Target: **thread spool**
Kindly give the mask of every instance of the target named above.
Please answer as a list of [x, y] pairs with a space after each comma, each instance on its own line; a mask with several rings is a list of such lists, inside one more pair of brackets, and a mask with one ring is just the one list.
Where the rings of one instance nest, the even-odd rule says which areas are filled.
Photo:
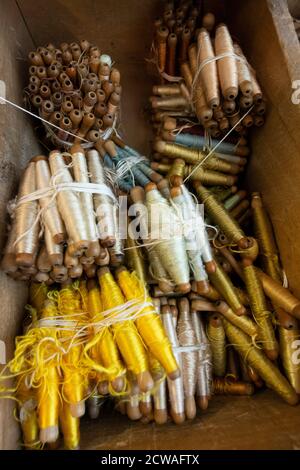
[[[222, 58], [217, 61], [217, 65], [220, 82], [222, 93], [225, 99], [231, 101], [235, 100], [238, 94], [238, 71], [235, 57], [228, 57]], [[226, 24], [221, 24], [216, 28], [215, 45], [216, 55], [218, 56], [224, 54], [230, 54], [234, 55], [234, 50], [232, 40]]]
[[[109, 196], [95, 194], [93, 198], [94, 200], [94, 205], [97, 219], [100, 238], [102, 246], [106, 247], [110, 247], [114, 245], [116, 241], [115, 235], [117, 230], [115, 216], [115, 208], [112, 200]], [[99, 153], [95, 150], [89, 150], [87, 153], [87, 157], [88, 169], [90, 173], [90, 178], [92, 183], [107, 185], [103, 165], [100, 159]]]
[[219, 315], [215, 313], [210, 315], [208, 319], [207, 330], [207, 335], [211, 345], [212, 355], [213, 372], [215, 376], [224, 377], [226, 372], [226, 339], [224, 329]]
[[[167, 379], [168, 385], [169, 394], [171, 405], [171, 415], [173, 420], [175, 424], [179, 424], [183, 423], [185, 419], [184, 404], [184, 394], [182, 377], [179, 377], [174, 380]], [[178, 347], [178, 341], [172, 318], [172, 314], [168, 305], [163, 305], [161, 309], [162, 319], [166, 332], [171, 343], [173, 348]], [[181, 368], [181, 355], [173, 350], [177, 362]]]
[[295, 391], [281, 374], [278, 369], [263, 353], [260, 349], [254, 347], [250, 339], [240, 330], [225, 319], [223, 319], [224, 328], [228, 339], [241, 356], [243, 360], [257, 371], [261, 378], [265, 381], [267, 386], [279, 394], [285, 401], [291, 405], [296, 405], [299, 399]]
[[233, 242], [237, 244], [241, 249], [247, 248], [248, 244], [248, 241], [243, 232], [234, 220], [230, 216], [225, 210], [215, 197], [209, 190], [204, 188], [199, 182], [194, 182], [194, 187], [202, 203], [205, 204], [206, 209], [209, 215], [214, 221], [222, 230], [224, 232], [230, 243]]
[[[80, 202], [74, 192], [67, 190], [69, 191], [62, 191], [57, 194], [58, 209], [63, 219], [69, 236], [73, 241], [74, 245], [80, 249], [87, 249], [88, 243], [87, 231], [84, 222], [81, 217], [81, 209]], [[52, 175], [57, 175], [57, 182], [62, 183], [67, 183], [74, 182], [60, 152], [56, 151], [52, 151], [49, 156], [49, 161]]]
[[[95, 222], [93, 202], [92, 195], [88, 193], [81, 193], [79, 197], [80, 197], [81, 201], [81, 210], [87, 232], [87, 238], [89, 241], [89, 246], [87, 252], [87, 256], [97, 257], [100, 253], [100, 247], [98, 241], [98, 235]], [[88, 170], [84, 151], [80, 145], [74, 145], [70, 150], [72, 157], [74, 177], [77, 182], [89, 183]]]
[[218, 84], [217, 67], [215, 59], [214, 61], [215, 56], [210, 37], [208, 33], [205, 29], [201, 28], [199, 32], [197, 40], [199, 65], [208, 60], [213, 60], [203, 67], [200, 74], [204, 88], [207, 103], [210, 108], [215, 108], [220, 105], [220, 101]]
[[[194, 397], [196, 390], [196, 372], [197, 352], [181, 352], [182, 368], [182, 372], [185, 400], [185, 412], [187, 419], [194, 419], [196, 415], [196, 405]], [[177, 333], [179, 345], [183, 347], [196, 346], [196, 336], [193, 327], [192, 321], [190, 317], [189, 304], [188, 300], [185, 298], [179, 299], [179, 308], [180, 314], [177, 326]]]
[[278, 355], [278, 347], [271, 321], [270, 312], [268, 312], [261, 281], [252, 263], [256, 259], [258, 252], [258, 247], [257, 243], [254, 239], [250, 239], [251, 243], [249, 250], [248, 248], [249, 253], [242, 253], [242, 260], [244, 280], [246, 285], [252, 311], [255, 319], [258, 325], [258, 339], [262, 341], [262, 346], [270, 360], [275, 360]]
[[[43, 216], [43, 222], [47, 227], [53, 239], [54, 243], [58, 244], [63, 242], [65, 239], [65, 231], [62, 220], [58, 211], [57, 205], [55, 199], [54, 201], [49, 197], [39, 198], [39, 204], [43, 211], [42, 218]], [[37, 156], [30, 161], [35, 162], [36, 172], [36, 179], [37, 189], [44, 189], [50, 185], [51, 175], [48, 163], [48, 159], [43, 156]]]
[[[132, 321], [127, 321], [119, 324], [117, 323], [112, 326], [119, 349], [128, 368], [131, 371], [136, 375], [138, 384], [141, 391], [145, 393], [153, 388], [153, 381], [148, 369], [148, 363], [145, 351], [139, 337], [136, 329]], [[98, 277], [100, 286], [103, 305], [105, 309], [108, 309], [124, 303], [124, 298], [118, 286], [115, 282], [108, 268], [101, 267], [98, 271]]]
[[164, 26], [162, 26], [158, 28], [156, 35], [156, 39], [158, 51], [157, 50], [158, 58], [158, 63], [159, 71], [162, 72], [165, 70], [166, 62], [167, 48], [166, 43], [167, 45], [167, 39], [169, 34], [169, 30]]
[[[184, 293], [188, 292], [190, 290], [189, 277], [189, 271], [183, 238], [179, 236], [170, 240], [165, 243], [160, 243], [156, 244], [155, 249], [161, 258], [162, 263], [169, 274], [176, 284], [178, 290]], [[151, 213], [151, 207], [156, 206], [156, 209], [159, 209], [164, 217], [169, 217], [174, 219], [174, 215], [173, 212], [168, 204], [160, 194], [155, 183], [150, 183], [145, 186], [146, 196], [146, 203], [149, 213]], [[155, 220], [151, 217], [151, 221], [150, 229], [151, 237], [157, 233], [158, 227], [154, 224]]]
[[[14, 247], [16, 256], [15, 260], [18, 267], [31, 267], [34, 263], [38, 247], [38, 240], [39, 224], [35, 223], [38, 212], [38, 205], [37, 201], [31, 201], [20, 205], [16, 210], [15, 214], [16, 222], [15, 229], [16, 235]], [[24, 172], [20, 184], [18, 194], [18, 200], [22, 197], [30, 194], [36, 190], [36, 170], [34, 162], [30, 162]]]
[[176, 68], [176, 56], [177, 38], [176, 34], [172, 33], [170, 33], [168, 37], [168, 44], [167, 65], [167, 73], [172, 76], [176, 75], [175, 74]]

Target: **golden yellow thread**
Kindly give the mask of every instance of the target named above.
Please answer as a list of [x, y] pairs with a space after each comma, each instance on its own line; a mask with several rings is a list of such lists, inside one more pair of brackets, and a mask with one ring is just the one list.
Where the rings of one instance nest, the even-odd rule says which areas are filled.
[[198, 184], [195, 187], [197, 194], [202, 202], [205, 206], [205, 209], [209, 215], [225, 234], [230, 244], [231, 243], [235, 243], [239, 244], [240, 240], [246, 238], [243, 232], [235, 221], [231, 217], [221, 204], [209, 190]]
[[[134, 321], [124, 321], [113, 324], [112, 329], [120, 351], [127, 366], [127, 368], [135, 374], [141, 374], [149, 369], [147, 356], [137, 330], [133, 322]], [[103, 303], [103, 307], [108, 310], [114, 307], [119, 306], [125, 303], [125, 300], [119, 288], [110, 272], [107, 272], [100, 276], [99, 277], [99, 282], [101, 289], [101, 296]]]
[[291, 384], [297, 393], [300, 394], [300, 365], [295, 363], [293, 360], [293, 355], [296, 351], [293, 347], [293, 343], [300, 338], [300, 330], [294, 329], [289, 330], [279, 326], [280, 352], [283, 366], [288, 379]]
[[226, 378], [225, 379], [219, 378], [213, 378], [213, 393], [217, 395], [254, 395], [254, 387], [252, 384], [245, 382], [231, 381]]
[[226, 372], [226, 341], [225, 332], [222, 324], [219, 318], [214, 316], [210, 316], [207, 326], [207, 335], [210, 342], [212, 353], [213, 371], [215, 376], [223, 377]]
[[[149, 302], [151, 305], [141, 309], [140, 316], [137, 318], [136, 323], [138, 330], [143, 340], [153, 355], [162, 365], [168, 374], [173, 372], [179, 368], [174, 357], [170, 343], [165, 332], [159, 315], [156, 313], [150, 297], [141, 282], [138, 278], [135, 273], [130, 273], [125, 269], [117, 273], [118, 282], [127, 300], [140, 299], [140, 307], [144, 301]], [[139, 305], [137, 305], [137, 309], [140, 309]]]
[[144, 260], [141, 252], [141, 248], [139, 248], [135, 240], [131, 238], [128, 233], [128, 236], [126, 242], [126, 247], [131, 249], [126, 250], [126, 259], [129, 265], [137, 274], [140, 280], [146, 285], [147, 279], [145, 260]]
[[244, 361], [248, 363], [260, 376], [266, 383], [267, 386], [276, 392], [289, 404], [294, 405], [298, 403], [298, 397], [296, 393], [285, 378], [280, 372], [278, 368], [270, 361], [260, 349], [255, 348], [251, 342], [251, 339], [244, 333], [225, 319], [223, 319], [223, 323], [227, 337], [230, 342], [239, 353]]
[[70, 406], [64, 401], [60, 409], [59, 416], [60, 425], [64, 440], [64, 445], [65, 449], [70, 450], [75, 450], [79, 448], [80, 440], [80, 419], [73, 417], [70, 410]]
[[[37, 390], [38, 408], [39, 429], [45, 429], [58, 426], [59, 400], [59, 376], [56, 356], [45, 364], [43, 364], [43, 357], [41, 356], [36, 365], [41, 369], [40, 383]], [[53, 302], [47, 300], [41, 313], [41, 318], [48, 318], [57, 316], [57, 310]], [[55, 327], [49, 327], [47, 333], [49, 338], [53, 338], [54, 341], [56, 337]], [[51, 358], [51, 353], [49, 350], [51, 347], [50, 341], [48, 344], [48, 352]], [[42, 345], [41, 341], [38, 347]], [[52, 352], [55, 353], [54, 347]]]
[[254, 232], [259, 244], [260, 249], [260, 253], [262, 256], [264, 271], [271, 277], [278, 282], [281, 282], [281, 271], [278, 256], [278, 251], [276, 245], [270, 220], [267, 213], [264, 208], [260, 195], [257, 193], [252, 194], [252, 208], [254, 227]]
[[214, 273], [209, 273], [209, 278], [214, 286], [234, 311], [239, 313], [243, 311], [243, 307], [232, 283], [229, 277], [221, 267], [217, 261], [215, 260], [216, 269]]
[[268, 311], [264, 294], [261, 283], [253, 265], [243, 267], [243, 269], [245, 282], [250, 300], [251, 307], [253, 315], [258, 326], [258, 339], [262, 342], [263, 348], [267, 351], [276, 351], [278, 347], [275, 337], [274, 329], [273, 329], [270, 312]]
[[86, 316], [81, 307], [81, 296], [77, 289], [75, 291], [72, 286], [68, 285], [59, 292], [58, 299], [58, 311], [62, 316], [67, 318], [70, 322], [74, 321], [74, 326], [62, 331], [60, 336], [65, 352], [62, 358], [61, 366], [64, 378], [62, 388], [62, 393], [64, 398], [68, 403], [75, 404], [81, 402], [85, 397], [87, 389], [87, 382], [88, 378], [85, 370], [80, 367], [83, 348], [82, 344], [83, 340], [79, 337], [74, 340], [76, 328], [86, 321]]
[[[91, 338], [85, 345], [84, 350], [85, 359], [91, 368], [100, 373], [104, 373], [104, 376], [111, 380], [121, 375], [125, 372], [124, 367], [121, 361], [117, 347], [109, 327], [104, 327], [99, 331], [95, 330]], [[88, 311], [93, 324], [103, 320], [102, 310], [103, 310], [99, 288], [95, 285], [88, 293]]]

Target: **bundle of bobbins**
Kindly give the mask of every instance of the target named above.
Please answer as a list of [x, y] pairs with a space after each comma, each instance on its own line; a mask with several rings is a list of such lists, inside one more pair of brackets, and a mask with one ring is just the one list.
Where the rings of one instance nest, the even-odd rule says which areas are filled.
[[213, 13], [202, 13], [201, 3], [190, 1], [180, 0], [176, 2], [165, 2], [162, 15], [154, 21], [154, 39], [155, 61], [160, 77], [160, 84], [153, 86], [153, 95], [150, 99], [152, 110], [152, 119], [155, 129], [166, 115], [178, 117], [186, 121], [198, 121], [209, 135], [215, 138], [226, 134], [239, 122], [235, 130], [240, 135], [247, 135], [251, 127], [261, 127], [264, 123], [264, 115], [266, 111], [266, 102], [256, 77], [255, 71], [248, 62], [240, 46], [232, 38], [227, 26], [223, 24], [217, 25]]
[[87, 40], [83, 40], [78, 43], [61, 43], [58, 49], [53, 43], [29, 53], [29, 85], [24, 89], [27, 105], [41, 117], [46, 130], [47, 136], [55, 146], [66, 148], [77, 142], [81, 143], [86, 147], [90, 147], [102, 137], [110, 135], [112, 129], [116, 127], [119, 113], [122, 88], [120, 82], [120, 71], [114, 67], [110, 56], [101, 53], [98, 47], [91, 45]]
[[[56, 282], [62, 283], [70, 279], [80, 278], [83, 273], [89, 278], [94, 277], [97, 267], [111, 264], [117, 266], [124, 260], [123, 243], [119, 235], [117, 212], [117, 199], [106, 177], [102, 158], [95, 149], [84, 150], [81, 145], [76, 144], [71, 147], [69, 155], [56, 150], [52, 151], [49, 156], [38, 156], [31, 159], [22, 175], [17, 198], [11, 205], [11, 223], [1, 267], [8, 275], [17, 280], [43, 282], [50, 285]], [[75, 184], [75, 188], [70, 187]]]
[[[180, 371], [170, 342], [163, 326], [163, 322], [153, 304], [145, 285], [136, 274], [128, 271], [124, 266], [119, 266], [113, 275], [107, 267], [100, 267], [95, 278], [74, 283], [64, 282], [60, 287], [54, 286], [50, 288], [44, 284], [30, 283], [29, 304], [24, 321], [23, 335], [18, 338], [14, 357], [0, 373], [0, 392], [17, 400], [24, 445], [31, 449], [43, 446], [59, 446], [60, 432], [63, 436], [65, 448], [74, 450], [80, 447], [80, 419], [87, 410], [91, 418], [97, 418], [104, 399], [110, 396], [115, 400], [126, 404], [128, 415], [133, 419], [139, 419], [139, 401], [145, 405], [140, 407], [144, 416], [149, 416], [152, 395], [165, 377], [171, 383], [180, 378]], [[5, 386], [5, 381], [11, 374], [17, 378], [14, 394]]]

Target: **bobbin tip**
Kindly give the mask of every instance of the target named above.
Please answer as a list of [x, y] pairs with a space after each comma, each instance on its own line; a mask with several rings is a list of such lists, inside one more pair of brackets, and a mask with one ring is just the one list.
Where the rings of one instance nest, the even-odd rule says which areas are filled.
[[295, 393], [297, 392], [293, 393], [294, 394], [286, 398], [287, 403], [291, 405], [292, 406], [294, 406], [298, 404], [300, 399], [300, 396]]
[[181, 284], [178, 284], [175, 289], [176, 292], [181, 292], [181, 294], [188, 294], [190, 292], [191, 288], [191, 284], [189, 282], [185, 282]]
[[34, 263], [34, 256], [33, 254], [25, 253], [17, 253], [15, 259], [16, 265], [20, 267], [31, 267]]
[[111, 236], [109, 236], [101, 240], [101, 245], [105, 248], [111, 248], [115, 245], [116, 241], [115, 237]]
[[187, 419], [189, 420], [193, 420], [196, 416], [197, 412], [195, 399], [194, 396], [187, 396], [189, 397], [185, 397], [185, 414]]
[[247, 309], [243, 306], [245, 305], [241, 305], [241, 307], [235, 309], [234, 311], [240, 318], [242, 315], [246, 315], [247, 311]]
[[161, 425], [165, 424], [167, 421], [168, 417], [167, 410], [165, 409], [155, 409], [154, 412], [154, 419], [156, 424]]
[[49, 154], [49, 159], [52, 158], [56, 158], [57, 156], [61, 156], [61, 154], [60, 150], [56, 149], [54, 150], [52, 150]]
[[267, 350], [266, 349], [264, 350], [266, 355], [271, 361], [275, 361], [278, 358], [279, 352], [277, 349]]
[[100, 413], [100, 407], [94, 404], [88, 404], [88, 412], [90, 419], [96, 419], [98, 418]]
[[1, 263], [1, 270], [2, 270], [7, 273], [15, 273], [17, 270], [18, 269], [15, 261], [15, 254], [13, 253], [5, 253], [3, 257]]
[[140, 401], [139, 406], [140, 411], [143, 416], [149, 416], [152, 412], [152, 405], [151, 401], [149, 402]]
[[48, 158], [46, 156], [42, 155], [40, 155], [33, 157], [30, 161], [29, 159], [29, 163], [33, 162], [35, 163], [39, 161], [48, 161]]
[[88, 257], [95, 258], [99, 256], [100, 254], [100, 245], [98, 240], [94, 240], [96, 241], [91, 241], [89, 242], [89, 246], [85, 252], [85, 255]]
[[247, 249], [249, 246], [249, 239], [246, 237], [242, 237], [237, 243], [238, 247], [243, 250], [243, 249]]
[[140, 390], [145, 393], [151, 390], [154, 386], [154, 382], [152, 377], [149, 371], [147, 370], [141, 373], [136, 375], [137, 382]]
[[125, 380], [123, 376], [118, 376], [120, 377], [117, 377], [111, 381], [111, 385], [115, 392], [119, 393], [122, 392], [125, 386]]
[[198, 406], [201, 410], [207, 410], [209, 403], [209, 396], [198, 396], [197, 398], [197, 402]]
[[176, 198], [182, 195], [182, 191], [180, 186], [174, 185], [175, 186], [170, 189], [170, 194], [172, 199]]
[[133, 202], [134, 203], [143, 203], [145, 199], [145, 193], [144, 188], [143, 188], [140, 186], [134, 186], [130, 191], [130, 195]]
[[155, 151], [159, 153], [164, 153], [166, 143], [164, 141], [160, 140], [156, 140], [154, 143], [154, 147], [153, 145]]
[[85, 415], [85, 402], [83, 401], [80, 402], [76, 403], [71, 403], [70, 406], [70, 411], [71, 415], [75, 418], [79, 418]]
[[116, 409], [123, 415], [126, 415], [126, 403], [123, 401], [119, 401], [116, 405]]
[[40, 429], [39, 436], [40, 441], [44, 444], [47, 443], [52, 443], [56, 442], [59, 437], [59, 427], [57, 426], [49, 426], [49, 427], [42, 429]]
[[64, 242], [65, 240], [65, 234], [63, 233], [58, 233], [53, 236], [53, 240], [55, 244], [60, 244]]
[[172, 409], [171, 412], [171, 416], [175, 424], [182, 424], [185, 420], [185, 414], [183, 413], [175, 413]]
[[179, 368], [173, 371], [168, 374], [168, 378], [173, 381], [174, 380], [175, 380], [181, 376], [181, 373]]
[[[180, 187], [183, 183], [183, 178], [181, 176], [177, 175], [171, 175], [169, 179], [171, 186], [176, 187]], [[175, 195], [174, 197], [176, 197]]]
[[87, 282], [86, 286], [88, 291], [90, 291], [95, 288], [98, 288], [98, 285], [96, 279], [89, 279]]
[[204, 295], [209, 293], [210, 289], [210, 285], [208, 281], [207, 280], [203, 280], [201, 281], [197, 281], [196, 284], [196, 289], [198, 294], [200, 295]]
[[126, 407], [128, 418], [133, 421], [136, 421], [142, 418], [142, 415], [140, 411], [139, 406], [133, 406], [129, 403], [128, 402]]
[[241, 146], [236, 147], [235, 151], [235, 155], [243, 157], [246, 157], [250, 155], [250, 151], [249, 147], [241, 145]]
[[145, 186], [145, 188], [144, 188], [146, 193], [151, 191], [153, 190], [157, 190], [157, 185], [155, 183], [151, 182], [149, 184], [148, 182]]
[[205, 263], [205, 268], [207, 273], [212, 273], [216, 272], [216, 264], [214, 260], [210, 261]]
[[106, 274], [110, 273], [110, 269], [106, 266], [104, 266], [100, 267], [97, 271], [98, 278], [99, 277], [101, 277]]
[[85, 152], [82, 146], [78, 143], [77, 143], [73, 145], [72, 146], [70, 150], [70, 152], [73, 156], [73, 154], [80, 153], [84, 155], [85, 155]]
[[103, 395], [104, 396], [109, 394], [109, 384], [107, 380], [102, 380], [104, 381], [99, 382], [98, 386], [98, 390], [99, 394]]
[[165, 116], [163, 120], [163, 126], [166, 131], [173, 131], [177, 126], [177, 120], [174, 118], [167, 116]]

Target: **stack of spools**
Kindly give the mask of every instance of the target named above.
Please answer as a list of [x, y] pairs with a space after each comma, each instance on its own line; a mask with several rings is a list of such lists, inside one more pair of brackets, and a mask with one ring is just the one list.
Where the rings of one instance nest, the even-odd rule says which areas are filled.
[[98, 47], [91, 45], [88, 41], [84, 40], [79, 43], [62, 43], [58, 49], [53, 44], [49, 44], [45, 47], [40, 47], [35, 51], [29, 53], [29, 72], [30, 76], [28, 85], [25, 91], [28, 104], [35, 109], [37, 114], [49, 123], [44, 123], [47, 133], [54, 145], [69, 147], [75, 142], [83, 143], [85, 147], [90, 147], [102, 137], [109, 135], [116, 126], [119, 112], [121, 95], [120, 74], [119, 70], [112, 66], [112, 59], [107, 55], [101, 53]]
[[51, 152], [48, 158], [44, 156], [34, 157], [29, 163], [22, 176], [17, 199], [12, 205], [12, 213], [11, 226], [1, 268], [16, 280], [34, 280], [38, 282], [45, 282], [49, 285], [55, 282], [64, 282], [69, 278], [80, 278], [84, 272], [87, 277], [94, 277], [97, 266], [112, 264], [118, 265], [123, 260], [122, 241], [119, 236], [117, 200], [107, 181], [102, 160], [99, 154], [94, 148], [86, 151], [77, 143], [71, 149], [67, 157], [57, 150]]
[[161, 320], [153, 305], [145, 286], [136, 275], [127, 271], [125, 267], [119, 267], [113, 276], [108, 268], [99, 268], [98, 279], [92, 279], [75, 284], [66, 281], [60, 289], [55, 288], [51, 290], [44, 284], [32, 283], [30, 287], [30, 318], [25, 319], [23, 336], [18, 337], [15, 355], [1, 374], [1, 390], [6, 391], [2, 381], [11, 374], [18, 378], [14, 398], [18, 401], [20, 419], [25, 447], [33, 448], [46, 444], [59, 445], [59, 429], [63, 435], [65, 448], [76, 449], [80, 445], [79, 427], [80, 419], [85, 413], [85, 401], [87, 400], [90, 417], [97, 418], [102, 398], [110, 394], [121, 399], [123, 404], [125, 398], [128, 415], [133, 419], [140, 419], [139, 400], [144, 404], [144, 415], [148, 416], [151, 397], [166, 375], [171, 383], [181, 375]]
[[255, 72], [246, 59], [240, 46], [234, 42], [226, 25], [221, 23], [215, 27], [215, 19], [213, 14], [209, 13], [202, 17], [200, 8], [194, 5], [194, 2], [184, 0], [177, 2], [166, 2], [163, 14], [155, 22], [155, 34], [154, 41], [156, 54], [155, 59], [162, 83], [153, 87], [153, 95], [150, 99], [153, 113], [152, 118], [153, 122], [157, 124], [167, 115], [181, 118], [188, 121], [197, 118], [207, 132], [214, 138], [225, 134], [238, 123], [236, 130], [239, 134], [245, 135], [248, 129], [254, 126], [263, 126], [266, 106], [261, 89], [256, 78]]

